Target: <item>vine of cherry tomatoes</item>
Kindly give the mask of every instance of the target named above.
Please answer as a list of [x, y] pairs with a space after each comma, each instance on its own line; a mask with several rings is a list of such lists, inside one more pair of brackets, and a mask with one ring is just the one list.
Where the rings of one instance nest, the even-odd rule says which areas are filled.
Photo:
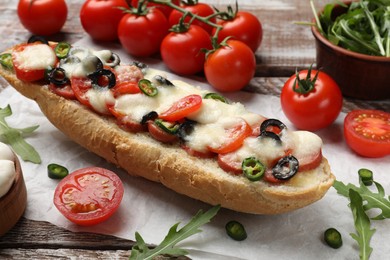
[[[134, 57], [147, 57], [160, 54], [162, 60], [173, 73], [186, 76], [204, 72], [209, 83], [218, 90], [222, 92], [239, 90], [246, 86], [253, 77], [255, 72], [255, 53], [261, 44], [263, 32], [261, 24], [257, 17], [250, 13], [238, 10], [238, 4], [234, 9], [229, 6], [226, 11], [220, 11], [205, 3], [201, 3], [196, 0], [113, 0], [107, 1], [87, 0], [80, 13], [80, 20], [86, 32], [95, 40], [113, 40], [118, 39], [125, 50]], [[102, 11], [104, 3], [104, 16], [108, 22], [100, 23], [96, 22], [96, 13]], [[112, 27], [116, 27], [114, 38], [106, 36], [113, 32]], [[122, 15], [117, 14], [118, 10], [122, 11]]]

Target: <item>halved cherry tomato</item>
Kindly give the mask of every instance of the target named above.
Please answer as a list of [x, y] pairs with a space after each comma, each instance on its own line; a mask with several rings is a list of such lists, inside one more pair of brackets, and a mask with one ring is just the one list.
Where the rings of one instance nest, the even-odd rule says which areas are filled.
[[163, 143], [172, 143], [178, 141], [178, 136], [166, 132], [155, 123], [154, 121], [150, 120], [147, 124], [149, 133], [153, 138]]
[[70, 84], [67, 84], [63, 86], [57, 86], [52, 83], [49, 86], [50, 90], [56, 94], [63, 97], [67, 99], [73, 99], [71, 100], [77, 99], [74, 93], [73, 89], [72, 89]]
[[[37, 43], [31, 43], [29, 44], [23, 44], [14, 49], [12, 53], [12, 61], [15, 73], [17, 78], [21, 80], [30, 82], [40, 80], [44, 78], [46, 67], [53, 67], [57, 63], [57, 59], [53, 49], [49, 46], [45, 44]], [[48, 63], [43, 63], [32, 66], [32, 64], [36, 62], [32, 60], [30, 52], [36, 51], [32, 48], [41, 48], [40, 51], [46, 48], [45, 52], [45, 56], [43, 60], [48, 60]]]
[[217, 155], [209, 150], [203, 151], [199, 151], [194, 149], [183, 143], [182, 145], [181, 143], [181, 148], [186, 151], [189, 155], [200, 158], [212, 158], [216, 156]]
[[88, 107], [92, 108], [92, 107], [87, 97], [86, 96], [87, 91], [92, 88], [92, 81], [88, 78], [71, 77], [71, 87], [78, 101], [82, 104], [87, 106]]
[[97, 224], [106, 220], [115, 213], [119, 206], [123, 196], [124, 190], [123, 185], [120, 179], [114, 172], [98, 167], [88, 167], [77, 170], [70, 174], [60, 181], [56, 188], [54, 195], [54, 204], [59, 211], [69, 220], [79, 225], [88, 226]]
[[382, 157], [390, 154], [390, 113], [377, 110], [354, 110], [347, 114], [344, 120], [344, 133], [345, 139], [350, 148], [358, 154], [365, 157]]
[[133, 82], [124, 82], [114, 86], [111, 90], [114, 94], [114, 97], [117, 97], [124, 94], [134, 94], [141, 93], [141, 91], [137, 83]]
[[214, 153], [223, 154], [229, 153], [234, 151], [241, 147], [246, 137], [250, 136], [252, 133], [252, 129], [248, 123], [244, 120], [242, 119], [237, 125], [232, 128], [228, 129], [226, 129], [226, 134], [228, 138], [228, 141], [218, 147], [214, 147], [208, 146], [208, 149]]
[[136, 122], [135, 120], [131, 119], [131, 117], [120, 112], [115, 109], [114, 106], [110, 105], [107, 106], [107, 107], [110, 112], [117, 120], [117, 124], [122, 128], [133, 133], [142, 132], [147, 130], [146, 126], [140, 123], [141, 122]]
[[183, 119], [190, 114], [196, 111], [201, 107], [202, 103], [202, 98], [200, 95], [192, 94], [194, 95], [189, 95], [182, 98], [174, 103], [173, 104], [168, 110], [160, 114], [159, 117], [160, 118], [164, 120], [174, 122], [172, 121], [177, 121]]

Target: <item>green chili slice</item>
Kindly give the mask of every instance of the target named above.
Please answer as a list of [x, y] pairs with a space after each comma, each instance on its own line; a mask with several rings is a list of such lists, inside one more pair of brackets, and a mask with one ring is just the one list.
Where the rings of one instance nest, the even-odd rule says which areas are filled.
[[224, 103], [228, 103], [228, 100], [226, 98], [219, 94], [215, 93], [207, 93], [204, 97], [204, 99], [212, 99], [220, 101]]
[[55, 48], [54, 50], [56, 55], [59, 59], [62, 59], [67, 57], [69, 52], [71, 48], [71, 45], [69, 43], [63, 42], [59, 42]]
[[157, 95], [158, 91], [158, 89], [154, 86], [150, 80], [146, 79], [142, 79], [138, 82], [138, 86], [142, 92], [148, 96], [152, 97]]
[[174, 134], [173, 135], [177, 133], [179, 129], [180, 126], [181, 125], [173, 122], [169, 122], [161, 119], [156, 119], [154, 123], [164, 131], [170, 134]]
[[247, 234], [245, 229], [243, 225], [240, 223], [234, 220], [230, 221], [225, 225], [226, 232], [228, 236], [235, 240], [240, 241], [244, 240], [247, 238]]
[[52, 179], [62, 179], [68, 175], [69, 174], [68, 169], [63, 166], [54, 163], [47, 165], [48, 173], [48, 177]]
[[358, 172], [360, 178], [365, 186], [371, 186], [373, 182], [373, 172], [371, 170], [362, 168], [363, 169], [359, 169]]
[[0, 55], [0, 63], [4, 68], [9, 69], [13, 69], [12, 56], [10, 53], [4, 53]]
[[324, 233], [324, 239], [328, 246], [329, 245], [331, 247], [336, 249], [341, 247], [342, 245], [342, 237], [340, 233], [334, 228], [328, 228]]
[[264, 174], [265, 170], [265, 166], [258, 160], [254, 157], [250, 157], [245, 159], [244, 159], [242, 163], [242, 167], [244, 175], [251, 181], [257, 181], [261, 179]]

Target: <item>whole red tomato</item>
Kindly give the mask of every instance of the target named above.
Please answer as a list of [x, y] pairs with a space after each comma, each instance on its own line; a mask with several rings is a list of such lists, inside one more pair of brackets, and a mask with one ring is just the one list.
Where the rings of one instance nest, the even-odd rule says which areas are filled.
[[346, 142], [353, 151], [362, 156], [374, 158], [390, 155], [390, 113], [378, 110], [361, 110], [354, 110], [348, 113], [344, 120], [344, 134]]
[[82, 26], [87, 33], [95, 40], [104, 41], [113, 41], [118, 39], [117, 31], [118, 25], [121, 19], [125, 13], [118, 7], [129, 8], [125, 0], [87, 0], [83, 5], [80, 11], [80, 19]]
[[20, 21], [25, 28], [33, 34], [44, 36], [51, 35], [59, 32], [65, 23], [67, 16], [68, 11], [67, 6], [65, 0], [20, 0], [17, 7], [17, 11]]
[[[256, 16], [248, 12], [240, 11], [235, 13], [228, 16], [223, 17], [223, 20], [218, 21], [218, 24], [224, 28], [218, 32], [218, 41], [221, 42], [227, 37], [231, 37], [237, 40], [239, 40], [247, 44], [252, 50], [254, 53], [258, 49], [262, 41], [263, 31], [261, 23]], [[216, 29], [214, 28], [213, 35]]]
[[255, 74], [256, 64], [255, 56], [250, 48], [242, 42], [237, 40], [228, 40], [225, 44], [208, 55], [204, 67], [204, 71], [208, 82], [216, 89], [223, 92], [227, 92], [236, 91], [241, 89], [248, 84]]
[[171, 32], [163, 39], [160, 50], [162, 59], [169, 69], [178, 74], [185, 75], [191, 75], [202, 71], [204, 66], [205, 58], [205, 54], [201, 49], [211, 49], [211, 39], [209, 34], [202, 28], [196, 25], [190, 25], [186, 31], [182, 32]]
[[167, 19], [162, 12], [155, 8], [147, 9], [146, 14], [137, 14], [129, 13], [124, 16], [121, 20], [118, 27], [118, 35], [120, 42], [126, 51], [133, 56], [146, 57], [159, 52], [161, 43], [163, 39], [168, 33], [169, 28]]
[[[198, 1], [196, 0], [192, 0], [194, 1], [188, 1], [185, 5], [184, 3], [181, 7], [187, 11], [202, 17], [206, 17], [211, 15], [215, 13], [214, 12], [213, 8], [209, 5], [205, 3], [198, 3]], [[169, 18], [169, 23], [170, 27], [174, 26], [174, 25], [179, 23], [179, 21], [183, 15], [183, 13], [177, 10], [173, 10], [170, 15]], [[209, 33], [211, 33], [213, 29], [213, 27], [199, 20], [195, 19], [192, 22], [192, 24], [199, 25]], [[184, 20], [185, 22], [189, 22], [191, 20], [191, 16], [189, 14]], [[217, 18], [213, 17], [209, 21], [215, 23]]]
[[320, 71], [310, 69], [308, 70], [303, 70], [292, 76], [285, 82], [281, 92], [281, 104], [283, 111], [286, 116], [297, 128], [307, 130], [314, 131], [328, 126], [333, 123], [338, 116], [341, 110], [343, 100], [341, 92], [336, 82], [329, 76], [325, 73]]
[[[173, 9], [167, 5], [155, 3], [149, 2], [147, 4], [148, 7], [155, 7], [157, 8], [168, 18]], [[139, 0], [132, 0], [131, 3], [133, 7], [137, 8], [138, 6]], [[180, 0], [171, 0], [172, 3], [176, 5], [180, 5]]]

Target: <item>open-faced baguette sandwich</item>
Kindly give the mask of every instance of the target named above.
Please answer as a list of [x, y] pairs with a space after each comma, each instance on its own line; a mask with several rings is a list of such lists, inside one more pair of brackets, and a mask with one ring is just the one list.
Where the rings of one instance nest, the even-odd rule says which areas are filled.
[[229, 102], [223, 96], [205, 91], [181, 81], [168, 79], [164, 72], [151, 69], [141, 63], [122, 64], [118, 56], [109, 50], [95, 50], [71, 46], [65, 43], [51, 43], [34, 42], [15, 46], [1, 54], [1, 64], [0, 73], [15, 89], [28, 98], [35, 100], [47, 118], [60, 130], [77, 143], [125, 170], [130, 174], [158, 182], [177, 192], [213, 205], [219, 204], [223, 207], [242, 212], [261, 214], [276, 214], [291, 211], [308, 205], [322, 198], [334, 181], [328, 162], [322, 155], [322, 141], [317, 135], [304, 131], [291, 131], [279, 120], [266, 118], [246, 110], [242, 104]]

